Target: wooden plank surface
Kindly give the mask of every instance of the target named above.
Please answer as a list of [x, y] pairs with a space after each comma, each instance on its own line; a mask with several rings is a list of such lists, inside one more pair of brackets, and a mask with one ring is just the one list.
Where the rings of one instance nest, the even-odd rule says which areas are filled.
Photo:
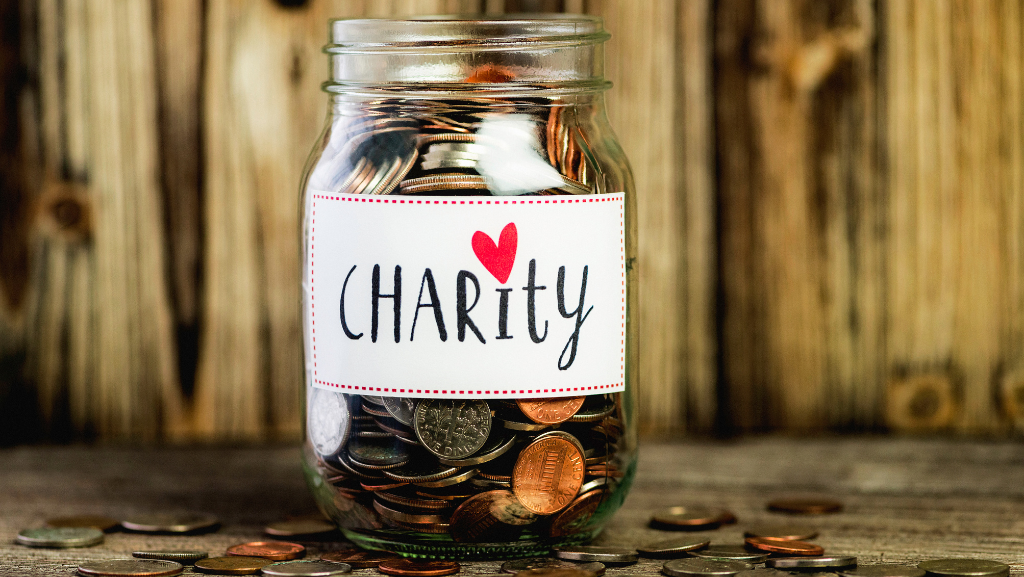
[[[821, 532], [815, 541], [831, 553], [855, 554], [862, 564], [887, 562], [915, 564], [928, 558], [983, 557], [1010, 563], [1012, 576], [1024, 575], [1024, 449], [1019, 443], [866, 438], [837, 438], [799, 441], [781, 438], [754, 438], [736, 442], [656, 444], [642, 445], [638, 478], [628, 499], [598, 542], [632, 547], [681, 534], [654, 530], [646, 526], [652, 510], [676, 504], [700, 504], [731, 509], [739, 519], [739, 524], [704, 533], [716, 543], [739, 543], [744, 527], [765, 522], [811, 524]], [[121, 558], [142, 547], [197, 548], [216, 554], [235, 543], [261, 538], [261, 526], [289, 515], [312, 511], [313, 504], [301, 476], [297, 448], [156, 450], [27, 447], [0, 451], [0, 569], [0, 573], [29, 577], [71, 573], [79, 561]], [[100, 547], [62, 550], [29, 549], [12, 543], [18, 530], [39, 525], [48, 517], [73, 514], [102, 514], [120, 518], [134, 514], [185, 510], [205, 511], [218, 515], [225, 524], [216, 534], [183, 537], [112, 533]], [[767, 500], [791, 496], [822, 496], [842, 501], [844, 512], [826, 516], [796, 517], [766, 511]], [[645, 560], [636, 565], [609, 569], [607, 575], [655, 575], [661, 562]], [[464, 575], [497, 575], [499, 562], [479, 562], [464, 565]], [[310, 555], [345, 545], [340, 542], [311, 542]], [[374, 575], [374, 570], [358, 570], [355, 574]]]

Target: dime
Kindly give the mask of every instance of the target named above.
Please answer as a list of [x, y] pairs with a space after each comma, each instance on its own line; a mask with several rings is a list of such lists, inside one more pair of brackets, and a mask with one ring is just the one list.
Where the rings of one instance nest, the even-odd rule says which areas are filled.
[[397, 467], [408, 462], [410, 455], [407, 449], [402, 445], [380, 439], [357, 438], [349, 442], [347, 448], [350, 462], [363, 467], [377, 469]]
[[152, 559], [172, 561], [184, 564], [192, 564], [197, 561], [208, 557], [208, 553], [204, 551], [194, 550], [144, 550], [132, 552], [132, 556], [141, 559]]
[[941, 559], [924, 561], [917, 566], [929, 575], [936, 577], [1005, 577], [1009, 571], [1008, 565], [993, 560], [966, 558], [957, 558], [953, 559]]
[[457, 474], [439, 479], [430, 481], [422, 481], [413, 484], [419, 487], [436, 488], [451, 486], [459, 484], [472, 478], [479, 473], [478, 469], [464, 469]]
[[502, 490], [479, 493], [465, 501], [452, 513], [450, 522], [452, 539], [459, 542], [480, 542], [508, 540], [517, 534], [520, 526], [528, 525], [536, 521], [536, 516], [520, 504], [512, 492]]
[[850, 556], [819, 556], [815, 557], [781, 557], [768, 559], [765, 563], [768, 568], [795, 570], [804, 569], [821, 569], [851, 567], [857, 564], [856, 557]]
[[594, 422], [599, 421], [615, 412], [616, 407], [615, 403], [607, 400], [600, 404], [593, 406], [585, 406], [567, 420], [570, 422]]
[[459, 468], [442, 464], [425, 459], [412, 459], [406, 464], [387, 470], [382, 471], [384, 475], [394, 480], [409, 483], [419, 483], [433, 481], [453, 476], [460, 472]]
[[583, 483], [584, 471], [584, 458], [582, 449], [571, 435], [559, 432], [558, 435], [540, 436], [524, 449], [519, 455], [513, 470], [512, 489], [519, 501], [528, 509], [538, 514], [549, 515], [557, 512], [570, 505]]
[[460, 569], [459, 563], [452, 561], [421, 561], [402, 558], [382, 562], [378, 567], [378, 571], [385, 574], [401, 577], [438, 577], [458, 573]]
[[763, 525], [751, 527], [744, 532], [744, 537], [759, 537], [784, 540], [794, 540], [801, 541], [813, 539], [818, 536], [818, 532], [815, 528], [800, 526], [774, 525]]
[[477, 453], [470, 457], [462, 459], [449, 459], [441, 457], [437, 459], [444, 464], [458, 467], [473, 466], [489, 462], [494, 460], [508, 452], [509, 449], [515, 445], [517, 438], [514, 434], [507, 436], [498, 433], [494, 433]]
[[816, 556], [820, 556], [824, 554], [823, 547], [802, 541], [777, 539], [756, 537], [749, 537], [744, 540], [748, 545], [754, 548], [772, 553], [777, 553], [793, 555]]
[[525, 571], [545, 569], [577, 569], [592, 572], [598, 577], [605, 573], [605, 568], [604, 564], [599, 562], [577, 563], [554, 558], [540, 557], [533, 558], [517, 559], [504, 562], [501, 567], [502, 572], [515, 574]]
[[331, 577], [351, 572], [353, 567], [349, 564], [324, 560], [301, 560], [274, 563], [264, 566], [261, 570], [262, 574], [273, 577]]
[[515, 573], [516, 577], [597, 577], [597, 573], [577, 567], [552, 567], [548, 568], [539, 568], [522, 571]]
[[301, 535], [313, 535], [327, 533], [336, 530], [336, 526], [331, 522], [321, 519], [300, 519], [296, 520], [288, 520], [269, 524], [264, 529], [265, 533], [277, 537], [291, 537]]
[[180, 574], [183, 570], [182, 564], [172, 561], [144, 559], [118, 559], [112, 560], [92, 561], [79, 565], [77, 569], [79, 574], [87, 576], [120, 577], [164, 577]]
[[892, 564], [880, 564], [878, 565], [863, 565], [850, 569], [846, 569], [838, 570], [837, 573], [843, 577], [925, 577], [926, 572], [921, 568]]
[[376, 568], [382, 562], [398, 559], [400, 557], [391, 553], [379, 551], [345, 550], [340, 550], [326, 553], [320, 556], [322, 560], [349, 564], [353, 569]]
[[390, 416], [405, 426], [412, 426], [414, 421], [416, 402], [414, 399], [395, 397], [384, 397], [384, 406]]
[[674, 506], [655, 513], [652, 517], [650, 523], [651, 527], [660, 529], [675, 530], [697, 531], [718, 528], [721, 524], [726, 512], [720, 510], [702, 507]]
[[234, 545], [227, 548], [227, 553], [231, 555], [255, 557], [260, 557], [276, 561], [283, 561], [296, 559], [304, 555], [305, 551], [305, 547], [295, 543], [272, 541], [257, 541]]
[[806, 515], [833, 513], [841, 511], [843, 507], [842, 503], [833, 500], [825, 499], [779, 499], [768, 503], [767, 508], [771, 511], [788, 513], [793, 514], [808, 514]]
[[46, 526], [53, 528], [95, 528], [105, 532], [111, 531], [121, 523], [117, 520], [102, 516], [83, 515], [81, 516], [72, 516], [47, 519]]
[[379, 490], [374, 493], [376, 497], [385, 501], [399, 505], [424, 509], [432, 509], [436, 510], [449, 509], [454, 504], [450, 501], [439, 499], [414, 496], [410, 496], [407, 492], [405, 493], [387, 490]]
[[585, 527], [606, 497], [607, 493], [604, 489], [595, 490], [584, 493], [581, 488], [579, 496], [567, 507], [552, 517], [548, 529], [548, 535], [554, 538], [566, 536], [576, 532]]
[[203, 514], [183, 513], [185, 514], [156, 514], [136, 516], [122, 521], [122, 525], [125, 529], [137, 532], [160, 533], [187, 533], [205, 531], [220, 525], [219, 519], [215, 516]]
[[325, 457], [336, 454], [346, 441], [351, 425], [351, 417], [348, 403], [340, 393], [322, 389], [314, 388], [310, 396], [309, 405], [307, 412], [307, 430], [312, 444], [318, 454]]
[[444, 523], [448, 521], [448, 517], [436, 514], [410, 512], [387, 506], [376, 500], [373, 503], [374, 509], [383, 516], [394, 521], [416, 524], [427, 524]]
[[417, 404], [414, 427], [416, 435], [421, 444], [437, 456], [452, 459], [460, 459], [468, 457], [478, 451], [486, 442], [491, 429], [491, 414], [487, 401], [477, 400], [425, 399]]
[[683, 557], [687, 556], [689, 552], [705, 548], [710, 544], [710, 540], [700, 537], [693, 537], [689, 538], [681, 538], [658, 541], [642, 547], [638, 547], [637, 550], [641, 556], [656, 558], [670, 558]]
[[364, 490], [371, 491], [381, 491], [397, 489], [408, 485], [409, 483], [402, 481], [396, 481], [392, 479], [386, 479], [388, 480], [376, 481], [360, 481], [359, 484]]
[[691, 552], [691, 555], [698, 557], [715, 560], [728, 560], [743, 561], [751, 563], [763, 563], [768, 557], [768, 553], [758, 552], [753, 552], [743, 545], [711, 545], [703, 549]]
[[497, 418], [494, 420], [504, 428], [511, 431], [520, 431], [531, 432], [540, 431], [549, 428], [550, 425], [531, 422], [524, 422], [502, 418]]
[[578, 397], [548, 398], [526, 399], [517, 399], [516, 402], [521, 411], [534, 422], [544, 424], [555, 424], [564, 422], [577, 413], [583, 404], [585, 397]]
[[468, 498], [477, 493], [469, 487], [464, 485], [456, 485], [454, 486], [438, 488], [416, 488], [414, 492], [418, 496], [425, 498], [455, 501]]
[[560, 558], [575, 561], [598, 561], [607, 564], [630, 564], [638, 561], [638, 555], [635, 550], [615, 547], [585, 546], [554, 547], [555, 555]]
[[255, 574], [259, 572], [261, 568], [274, 562], [265, 558], [245, 556], [225, 556], [223, 557], [216, 557], [199, 560], [195, 564], [195, 569], [201, 572], [208, 573], [232, 575], [244, 575]]
[[670, 560], [664, 564], [662, 572], [673, 577], [727, 577], [752, 568], [750, 564], [740, 561], [719, 561], [708, 559], [692, 558]]

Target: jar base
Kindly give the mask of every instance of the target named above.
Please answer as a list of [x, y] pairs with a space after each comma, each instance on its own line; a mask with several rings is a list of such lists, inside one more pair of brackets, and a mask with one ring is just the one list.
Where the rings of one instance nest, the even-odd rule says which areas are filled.
[[553, 547], [572, 544], [576, 545], [589, 543], [599, 532], [576, 534], [566, 540], [552, 541], [527, 540], [491, 543], [466, 543], [456, 542], [446, 535], [433, 536], [402, 531], [351, 529], [342, 529], [343, 535], [362, 549], [388, 551], [408, 558], [458, 560], [497, 560], [549, 555]]

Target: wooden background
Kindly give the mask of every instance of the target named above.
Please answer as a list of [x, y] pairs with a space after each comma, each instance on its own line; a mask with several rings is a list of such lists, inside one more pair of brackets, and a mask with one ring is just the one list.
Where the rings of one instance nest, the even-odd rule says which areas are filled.
[[634, 167], [639, 193], [643, 424], [648, 435], [764, 431], [893, 431], [1009, 434], [1024, 427], [1024, 9], [1020, 0], [533, 0], [6, 0], [0, 6], [0, 444], [34, 439], [267, 440], [295, 438], [300, 432], [300, 336], [296, 190], [302, 164], [323, 122], [326, 24], [329, 17], [464, 12], [569, 11], [602, 15], [614, 38], [607, 44], [608, 111]]

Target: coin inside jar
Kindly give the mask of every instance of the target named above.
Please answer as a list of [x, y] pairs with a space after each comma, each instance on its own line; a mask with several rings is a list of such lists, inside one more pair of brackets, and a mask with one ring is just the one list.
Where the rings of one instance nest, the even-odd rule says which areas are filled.
[[491, 411], [486, 401], [478, 400], [424, 399], [417, 404], [415, 415], [414, 429], [418, 440], [430, 452], [440, 457], [459, 459], [468, 457], [480, 449], [487, 440], [491, 429]]
[[545, 424], [556, 424], [566, 421], [576, 414], [582, 406], [586, 397], [578, 397], [547, 398], [525, 399], [517, 399], [516, 402], [522, 413], [535, 422]]
[[351, 425], [349, 405], [342, 394], [318, 388], [314, 388], [310, 394], [309, 405], [307, 411], [307, 431], [314, 448], [318, 454], [325, 457], [336, 454], [344, 444], [347, 439]]
[[517, 534], [520, 527], [534, 523], [537, 519], [536, 515], [521, 505], [512, 492], [504, 490], [496, 490], [478, 494], [465, 501], [452, 513], [450, 522], [452, 539], [459, 542], [477, 542], [507, 540]]
[[569, 434], [561, 432], [553, 432], [538, 437], [520, 453], [513, 470], [512, 479], [512, 490], [523, 506], [537, 514], [548, 515], [558, 512], [571, 504], [584, 480], [584, 460], [583, 451], [578, 441]]
[[283, 561], [296, 559], [304, 555], [305, 551], [305, 547], [299, 544], [293, 543], [274, 541], [256, 541], [235, 545], [227, 548], [227, 553], [231, 555], [255, 557], [260, 557], [276, 561]]
[[579, 496], [567, 507], [553, 516], [548, 526], [548, 536], [554, 538], [560, 537], [574, 533], [586, 527], [609, 493], [603, 487], [584, 493], [581, 488]]
[[166, 577], [180, 574], [183, 570], [183, 566], [179, 563], [171, 561], [143, 559], [119, 559], [113, 560], [92, 561], [79, 565], [77, 569], [78, 573], [85, 576], [110, 577]]
[[195, 570], [205, 573], [235, 575], [247, 575], [259, 573], [261, 568], [274, 562], [272, 560], [260, 557], [242, 556], [225, 556], [202, 559], [195, 562]]

